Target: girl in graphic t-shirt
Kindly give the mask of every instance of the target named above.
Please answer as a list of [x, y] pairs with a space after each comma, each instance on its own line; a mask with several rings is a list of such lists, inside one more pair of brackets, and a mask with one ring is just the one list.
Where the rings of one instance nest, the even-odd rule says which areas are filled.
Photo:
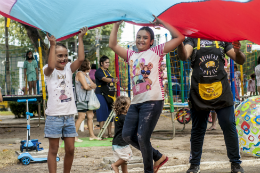
[[150, 48], [153, 44], [154, 40], [154, 34], [152, 29], [148, 27], [142, 27], [138, 32], [136, 38], [136, 45], [138, 49], [138, 53], [121, 47], [117, 43], [117, 34], [119, 26], [122, 22], [118, 22], [114, 25], [110, 35], [109, 46], [112, 50], [126, 61], [130, 67], [130, 72], [131, 82], [133, 85], [133, 92], [134, 96], [126, 117], [122, 134], [125, 141], [142, 152], [145, 173], [157, 173], [161, 166], [168, 161], [168, 157], [162, 154], [151, 146], [150, 138], [159, 118], [163, 107], [164, 91], [161, 81], [160, 70], [161, 63], [164, 55], [177, 47], [184, 40], [184, 36], [176, 29], [167, 23], [154, 16], [156, 20], [153, 24], [162, 25], [169, 30], [173, 38], [173, 39], [163, 44], [157, 45], [156, 47]]
[[50, 48], [48, 60], [48, 64], [43, 67], [46, 82], [48, 87], [48, 98], [46, 113], [45, 130], [44, 128], [45, 137], [49, 139], [48, 166], [49, 172], [56, 172], [57, 166], [56, 159], [59, 146], [59, 138], [64, 138], [65, 147], [64, 168], [64, 172], [70, 172], [73, 160], [74, 154], [74, 145], [75, 137], [77, 136], [74, 119], [74, 114], [77, 113], [72, 86], [72, 75], [81, 65], [85, 58], [84, 53], [83, 37], [87, 31], [87, 28], [82, 28], [78, 37], [79, 44], [78, 53], [78, 59], [72, 63], [68, 62], [68, 51], [65, 45], [56, 42], [55, 36], [47, 36], [50, 42]]

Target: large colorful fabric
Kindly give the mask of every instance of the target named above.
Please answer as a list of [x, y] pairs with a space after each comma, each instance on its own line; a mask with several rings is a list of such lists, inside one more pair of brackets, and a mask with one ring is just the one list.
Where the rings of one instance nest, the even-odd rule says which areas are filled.
[[76, 34], [79, 29], [87, 25], [90, 28], [99, 26], [121, 20], [142, 25], [148, 24], [154, 19], [152, 15], [153, 14], [166, 21], [180, 30], [185, 35], [191, 37], [197, 37], [206, 39], [227, 41], [229, 42], [237, 40], [249, 40], [254, 42], [260, 44], [260, 34], [257, 32], [260, 27], [258, 9], [260, 5], [260, 0], [141, 0], [124, 1], [120, 0], [76, 0], [62, 0], [57, 1], [49, 0], [0, 0], [0, 14], [11, 19], [27, 24], [48, 32], [61, 40]]
[[238, 133], [239, 139], [239, 144], [240, 150], [246, 153], [250, 154], [254, 156], [260, 157], [260, 96], [254, 96], [241, 103], [236, 109], [235, 115], [236, 119], [236, 128]]

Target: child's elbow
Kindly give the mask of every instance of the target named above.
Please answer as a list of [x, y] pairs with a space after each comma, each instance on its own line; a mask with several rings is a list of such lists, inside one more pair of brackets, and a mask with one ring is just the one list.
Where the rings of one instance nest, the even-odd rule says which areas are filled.
[[108, 47], [112, 49], [113, 47], [111, 43], [109, 41], [109, 43]]
[[109, 48], [114, 49], [114, 48], [117, 44], [112, 43], [112, 41], [109, 41], [109, 46], [108, 44]]
[[180, 36], [181, 43], [185, 40], [185, 36], [183, 35]]

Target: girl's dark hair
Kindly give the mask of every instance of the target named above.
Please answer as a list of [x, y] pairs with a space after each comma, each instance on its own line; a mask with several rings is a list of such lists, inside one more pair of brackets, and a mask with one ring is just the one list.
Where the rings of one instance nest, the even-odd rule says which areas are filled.
[[[141, 28], [137, 31], [139, 32], [140, 30], [144, 30], [148, 32], [149, 32], [151, 40], [150, 41], [154, 40], [154, 33], [152, 29], [149, 27], [145, 26]], [[152, 45], [151, 44], [151, 46], [152, 46]]]
[[28, 54], [31, 52], [32, 53], [32, 57], [34, 60], [33, 53], [34, 52], [30, 51], [30, 50], [26, 52], [26, 60], [28, 60], [29, 59]]
[[115, 109], [116, 115], [120, 115], [122, 114], [126, 115], [131, 103], [131, 101], [129, 97], [123, 96], [119, 96], [114, 103], [113, 107], [114, 111]]
[[260, 64], [260, 55], [257, 60], [257, 64]]
[[103, 55], [100, 59], [99, 63], [101, 67], [101, 63], [102, 63], [108, 59], [109, 59], [107, 56]]
[[96, 64], [92, 64], [91, 67], [91, 69], [96, 69]]
[[79, 69], [79, 71], [83, 71], [90, 70], [90, 63], [88, 59], [85, 59], [82, 63]]
[[58, 42], [57, 44], [56, 42], [56, 47], [62, 47], [67, 49], [67, 47], [62, 43]]
[[[62, 47], [66, 49], [68, 48], [62, 43], [58, 42], [58, 44], [57, 42], [55, 48], [60, 47]], [[50, 49], [49, 47], [47, 55], [49, 56]]]
[[251, 74], [250, 76], [252, 79], [256, 77], [255, 73]]

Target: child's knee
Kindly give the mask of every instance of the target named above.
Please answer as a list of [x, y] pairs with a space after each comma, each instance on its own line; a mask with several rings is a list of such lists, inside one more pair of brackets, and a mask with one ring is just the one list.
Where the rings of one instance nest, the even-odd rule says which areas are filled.
[[57, 155], [59, 147], [59, 145], [53, 145], [49, 147], [49, 153], [53, 155]]
[[74, 146], [69, 146], [71, 147], [66, 147], [65, 149], [65, 153], [70, 155], [74, 155], [74, 150], [75, 150]]

